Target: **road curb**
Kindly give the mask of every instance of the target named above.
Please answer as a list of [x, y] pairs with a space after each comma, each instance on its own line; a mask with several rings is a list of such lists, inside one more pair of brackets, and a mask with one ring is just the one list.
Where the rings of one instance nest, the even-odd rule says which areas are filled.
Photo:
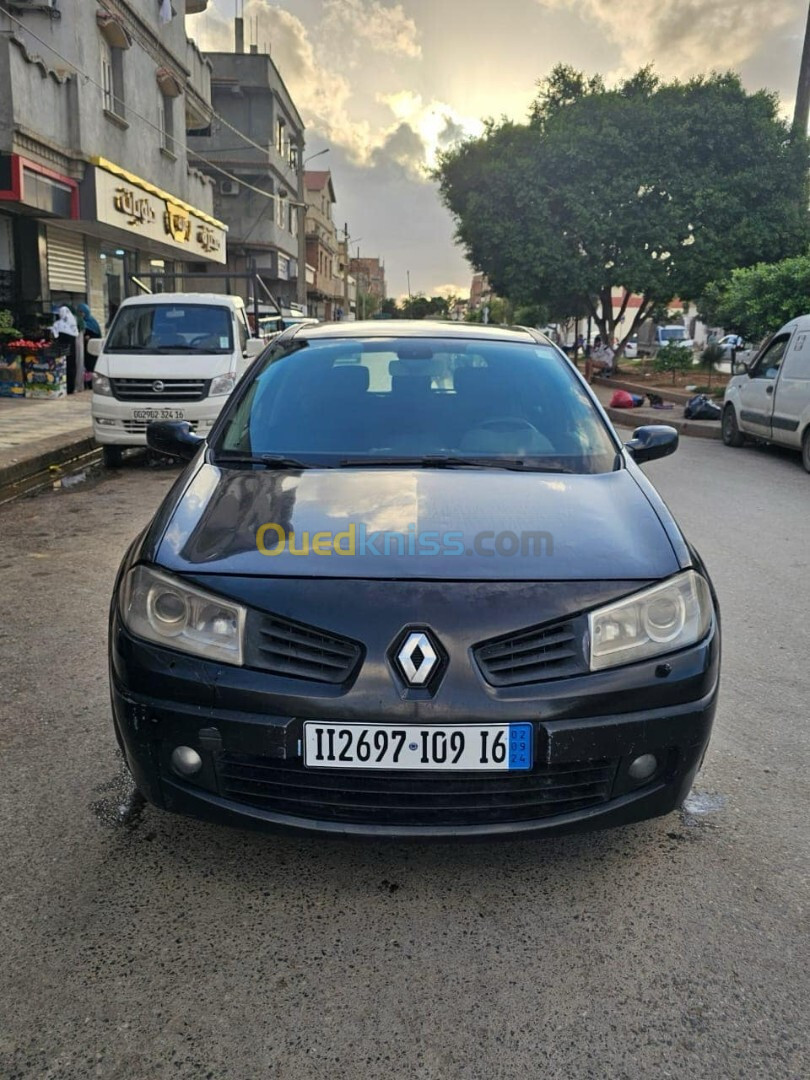
[[650, 417], [649, 410], [644, 410], [644, 416], [639, 415], [640, 410], [630, 409], [618, 409], [608, 407], [604, 408], [613, 423], [625, 427], [635, 428], [649, 424], [659, 423], [675, 428], [681, 435], [718, 440], [722, 438], [721, 426], [719, 421], [695, 421], [669, 416], [664, 410], [654, 418]]
[[616, 390], [624, 390], [630, 393], [647, 396], [651, 392], [660, 396], [664, 399], [679, 404], [686, 404], [692, 397], [696, 396], [696, 392], [652, 386], [647, 383], [636, 383], [613, 378], [604, 378], [600, 376], [595, 376], [592, 383]]
[[23, 481], [51, 466], [59, 466], [97, 448], [91, 429], [85, 429], [81, 433], [67, 436], [61, 435], [38, 441], [35, 450], [22, 459], [6, 465], [0, 465], [0, 488]]

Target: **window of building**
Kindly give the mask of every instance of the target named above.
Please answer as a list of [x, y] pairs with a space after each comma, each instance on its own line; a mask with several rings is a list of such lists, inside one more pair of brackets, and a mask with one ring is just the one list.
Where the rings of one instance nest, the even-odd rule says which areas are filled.
[[298, 237], [298, 208], [290, 204], [288, 207], [288, 227], [289, 231], [294, 237]]
[[161, 137], [161, 146], [165, 150], [174, 154], [174, 99], [158, 91], [159, 125]]
[[103, 108], [108, 112], [122, 118], [125, 114], [124, 102], [123, 49], [111, 46], [106, 39], [102, 37], [101, 44], [101, 79], [103, 98]]
[[282, 119], [278, 119], [276, 122], [276, 149], [282, 157], [285, 155], [286, 139], [286, 122]]
[[286, 210], [286, 199], [279, 193], [276, 199], [276, 223], [279, 228], [283, 229], [285, 225], [287, 211]]

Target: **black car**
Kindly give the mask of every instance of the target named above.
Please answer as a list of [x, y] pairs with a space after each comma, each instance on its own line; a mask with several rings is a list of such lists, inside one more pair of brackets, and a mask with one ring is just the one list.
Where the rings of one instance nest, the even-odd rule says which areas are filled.
[[717, 701], [720, 649], [718, 609], [706, 570], [638, 465], [676, 450], [678, 436], [670, 427], [643, 427], [623, 446], [583, 378], [556, 347], [537, 331], [446, 324], [394, 322], [293, 327], [273, 342], [236, 388], [206, 442], [181, 421], [150, 426], [150, 446], [188, 458], [189, 464], [121, 565], [111, 609], [110, 662], [115, 730], [137, 785], [147, 799], [160, 807], [218, 821], [343, 834], [432, 837], [549, 833], [632, 822], [673, 811], [685, 797], [706, 751]]

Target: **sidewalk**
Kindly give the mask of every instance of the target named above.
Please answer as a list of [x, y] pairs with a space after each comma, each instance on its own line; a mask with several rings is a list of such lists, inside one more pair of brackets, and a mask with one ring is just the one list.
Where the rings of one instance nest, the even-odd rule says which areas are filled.
[[0, 398], [0, 485], [14, 481], [46, 467], [64, 461], [93, 449], [94, 444], [90, 414], [91, 394], [85, 391], [56, 401]]

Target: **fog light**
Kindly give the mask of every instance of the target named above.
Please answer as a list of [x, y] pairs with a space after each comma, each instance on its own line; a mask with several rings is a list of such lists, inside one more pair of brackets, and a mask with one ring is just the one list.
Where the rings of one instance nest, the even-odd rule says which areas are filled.
[[116, 421], [112, 419], [100, 418], [96, 418], [96, 423], [100, 426], [107, 426], [111, 427], [115, 426]]
[[178, 774], [182, 776], [192, 776], [199, 772], [202, 767], [203, 762], [199, 754], [192, 748], [185, 746], [178, 746], [172, 753], [170, 761], [172, 769]]
[[656, 757], [651, 754], [645, 754], [633, 760], [628, 769], [628, 774], [633, 780], [640, 781], [650, 778], [656, 771], [658, 767], [658, 762]]

